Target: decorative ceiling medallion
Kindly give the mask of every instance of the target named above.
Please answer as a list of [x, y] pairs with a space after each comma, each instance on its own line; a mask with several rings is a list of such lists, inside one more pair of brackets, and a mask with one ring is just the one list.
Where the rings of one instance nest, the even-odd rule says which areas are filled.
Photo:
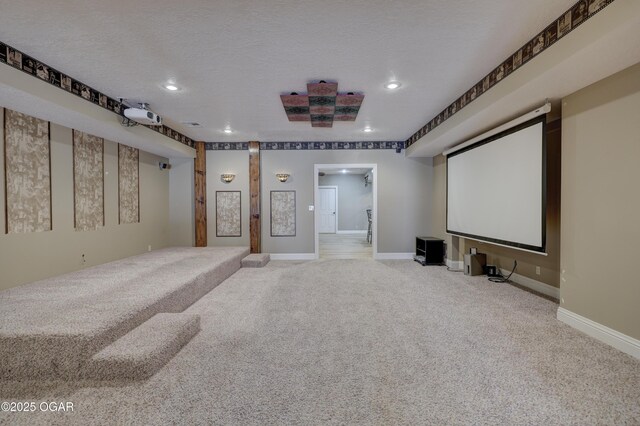
[[294, 122], [311, 122], [312, 127], [320, 127], [331, 128], [334, 121], [355, 121], [365, 95], [350, 92], [343, 94], [338, 94], [338, 84], [321, 81], [319, 83], [307, 83], [307, 94], [298, 94], [293, 92], [289, 95], [281, 95], [282, 102], [289, 121]]

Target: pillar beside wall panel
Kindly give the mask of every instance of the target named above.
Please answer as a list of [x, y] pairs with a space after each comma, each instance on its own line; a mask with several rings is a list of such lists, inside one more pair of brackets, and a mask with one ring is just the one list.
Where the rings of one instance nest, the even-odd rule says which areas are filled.
[[196, 157], [194, 161], [194, 177], [195, 199], [195, 239], [196, 247], [207, 247], [207, 207], [206, 184], [206, 154], [204, 142], [196, 142], [195, 146], [196, 150]]
[[250, 186], [250, 249], [251, 253], [261, 253], [261, 202], [260, 193], [261, 189], [260, 162], [260, 144], [256, 140], [249, 143], [249, 164]]

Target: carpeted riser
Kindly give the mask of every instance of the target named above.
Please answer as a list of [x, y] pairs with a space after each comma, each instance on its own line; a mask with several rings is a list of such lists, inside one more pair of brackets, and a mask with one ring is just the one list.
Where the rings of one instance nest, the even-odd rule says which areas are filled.
[[243, 268], [261, 268], [265, 266], [269, 263], [270, 259], [270, 255], [263, 253], [254, 253], [244, 258], [241, 263]]
[[[165, 337], [162, 342], [144, 342], [148, 345], [150, 343], [156, 347], [150, 347], [143, 356], [129, 354], [126, 347], [120, 347], [106, 355], [100, 356], [102, 352], [87, 362], [80, 375], [85, 379], [104, 380], [140, 380], [150, 377], [167, 363], [184, 346], [200, 331], [200, 316], [191, 316], [189, 320], [180, 325], [178, 329], [170, 331], [170, 335]], [[131, 333], [145, 332], [144, 328], [146, 324], [140, 326], [141, 330], [134, 329]], [[142, 341], [145, 336], [140, 336]]]
[[54, 336], [43, 334], [35, 334], [24, 336], [0, 336], [0, 379], [45, 378], [80, 378], [86, 366], [92, 356], [157, 314], [163, 312], [179, 313], [183, 311], [241, 268], [241, 260], [248, 253], [243, 253], [221, 263], [214, 269], [203, 271], [183, 284], [180, 288], [166, 295], [148, 306], [133, 310], [125, 316], [120, 318], [107, 328], [93, 335], [80, 335]]
[[2, 362], [0, 366], [0, 379], [38, 377], [52, 378], [69, 376], [69, 372], [78, 371], [82, 368], [83, 360], [96, 351], [94, 339], [78, 337], [74, 338], [62, 336], [22, 336], [14, 338], [0, 337], [0, 358]]

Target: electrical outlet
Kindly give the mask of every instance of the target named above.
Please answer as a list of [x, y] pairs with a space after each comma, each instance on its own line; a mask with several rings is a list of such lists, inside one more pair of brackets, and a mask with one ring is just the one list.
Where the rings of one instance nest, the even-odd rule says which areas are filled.
[[86, 262], [85, 254], [82, 254], [81, 257], [82, 264], [85, 264]]
[[541, 268], [538, 266], [536, 266], [536, 275], [540, 275], [541, 273]]
[[150, 245], [148, 245], [148, 251], [151, 252], [152, 250], [152, 246]]

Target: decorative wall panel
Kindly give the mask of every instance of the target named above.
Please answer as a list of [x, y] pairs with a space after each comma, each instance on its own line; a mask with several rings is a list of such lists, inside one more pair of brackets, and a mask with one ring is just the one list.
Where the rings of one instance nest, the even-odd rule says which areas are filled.
[[118, 169], [119, 191], [119, 224], [136, 223], [140, 222], [139, 204], [139, 150], [120, 144], [118, 146]]
[[216, 191], [216, 237], [241, 237], [241, 191]]
[[270, 195], [271, 219], [271, 236], [276, 237], [280, 236], [284, 237], [296, 235], [296, 195], [295, 191], [271, 191]]
[[74, 181], [74, 207], [75, 229], [79, 231], [86, 231], [95, 230], [104, 225], [104, 139], [82, 132], [73, 130], [73, 159]]
[[5, 156], [5, 180], [6, 214], [5, 233], [19, 233], [49, 231], [52, 227], [51, 208], [51, 179], [49, 122], [14, 111], [6, 109], [4, 114]]

